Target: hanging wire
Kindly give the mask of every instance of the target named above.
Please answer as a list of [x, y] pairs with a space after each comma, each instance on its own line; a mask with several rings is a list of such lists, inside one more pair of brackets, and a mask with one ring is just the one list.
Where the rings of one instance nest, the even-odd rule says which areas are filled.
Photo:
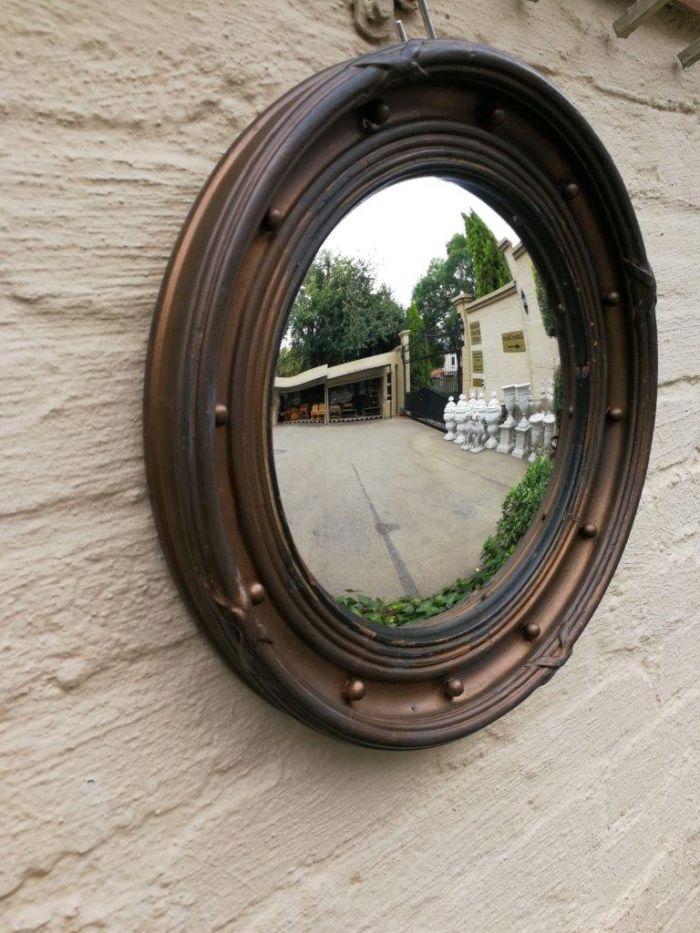
[[[436, 40], [437, 36], [428, 7], [427, 0], [418, 0], [418, 4], [428, 38]], [[395, 25], [399, 40], [404, 44], [409, 40], [402, 20], [396, 20]]]
[[431, 39], [436, 39], [437, 35], [433, 24], [427, 2], [427, 0], [417, 0], [427, 35]]

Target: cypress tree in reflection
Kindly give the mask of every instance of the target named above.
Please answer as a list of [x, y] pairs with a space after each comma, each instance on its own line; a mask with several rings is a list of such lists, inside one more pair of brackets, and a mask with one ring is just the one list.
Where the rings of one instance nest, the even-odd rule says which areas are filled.
[[425, 325], [417, 306], [414, 302], [408, 309], [406, 316], [406, 326], [410, 333], [410, 341], [411, 363], [410, 371], [411, 379], [411, 390], [432, 386], [431, 377], [433, 366], [430, 359], [430, 345], [425, 336]]
[[467, 579], [459, 579], [436, 594], [426, 597], [404, 598], [387, 603], [382, 598], [374, 598], [357, 593], [337, 597], [337, 601], [348, 608], [356, 615], [387, 626], [396, 627], [425, 620], [443, 612], [465, 599], [475, 590], [490, 580], [512, 555], [532, 522], [542, 502], [555, 462], [548, 457], [540, 456], [531, 464], [522, 480], [507, 493], [495, 534], [485, 541], [481, 555], [481, 566]]
[[467, 248], [471, 257], [475, 286], [475, 293], [477, 298], [485, 296], [509, 283], [512, 277], [510, 271], [493, 233], [476, 212], [472, 211], [465, 219]]

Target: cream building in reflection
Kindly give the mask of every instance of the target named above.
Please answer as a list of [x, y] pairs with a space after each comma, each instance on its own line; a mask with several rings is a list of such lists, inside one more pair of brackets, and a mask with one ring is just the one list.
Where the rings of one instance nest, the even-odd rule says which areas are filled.
[[531, 257], [522, 244], [514, 246], [506, 238], [499, 245], [512, 275], [512, 281], [494, 292], [475, 300], [471, 295], [461, 294], [454, 301], [464, 323], [463, 381], [462, 390], [467, 396], [471, 388], [483, 390], [487, 398], [495, 391], [499, 399], [503, 401], [503, 385], [529, 384], [534, 399], [540, 398], [543, 385], [552, 383], [554, 372], [559, 363], [558, 341], [546, 333], [538, 300]]
[[[274, 381], [273, 422], [302, 422], [325, 423], [366, 420], [395, 417], [403, 410], [405, 396], [402, 348], [398, 346], [389, 352], [359, 359], [332, 366], [324, 365], [309, 369], [290, 377], [276, 376]], [[398, 334], [402, 344], [407, 340], [408, 331]]]

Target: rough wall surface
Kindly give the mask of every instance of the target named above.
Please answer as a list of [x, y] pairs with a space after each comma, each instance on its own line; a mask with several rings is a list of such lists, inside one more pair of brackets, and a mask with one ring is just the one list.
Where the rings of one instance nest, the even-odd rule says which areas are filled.
[[2, 94], [2, 390], [0, 708], [1, 790], [0, 930], [94, 931], [326, 930], [695, 931], [700, 928], [698, 517], [699, 482], [698, 241], [700, 222], [700, 66], [681, 74], [672, 57], [696, 35], [687, 15], [668, 11], [623, 43], [613, 38], [610, 24], [627, 3], [593, 0], [529, 3], [519, 0], [432, 0], [439, 33], [471, 37], [509, 50], [548, 74], [578, 103], [616, 158], [634, 199], [659, 284], [660, 406], [652, 466], [632, 539], [606, 598], [566, 666], [549, 685], [492, 728], [448, 747], [417, 753], [383, 753], [351, 748], [314, 734], [269, 707], [236, 681], [195, 631], [161, 558], [146, 494], [141, 441], [142, 378], [151, 314], [168, 254], [189, 206], [218, 156], [261, 109], [310, 73], [368, 48], [352, 29], [345, 0], [202, 0], [195, 4], [157, 0], [0, 0]]

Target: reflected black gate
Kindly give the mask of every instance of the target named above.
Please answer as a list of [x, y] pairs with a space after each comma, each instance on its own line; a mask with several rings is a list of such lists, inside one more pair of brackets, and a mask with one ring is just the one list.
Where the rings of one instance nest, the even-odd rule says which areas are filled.
[[404, 376], [408, 385], [411, 381], [410, 364], [427, 360], [434, 362], [436, 354], [445, 357], [449, 354], [455, 354], [457, 365], [456, 372], [447, 374], [442, 371], [440, 388], [449, 389], [442, 392], [435, 388], [425, 387], [405, 393], [404, 414], [444, 431], [444, 410], [450, 396], [458, 397], [462, 383], [462, 356], [464, 344], [464, 324], [460, 316], [453, 326], [446, 331], [424, 331], [421, 335], [425, 340], [436, 342], [435, 351], [426, 356], [415, 357], [411, 355], [411, 343], [402, 347], [402, 356], [404, 368]]
[[427, 387], [405, 394], [405, 414], [409, 416], [444, 431], [443, 415], [449, 396]]

